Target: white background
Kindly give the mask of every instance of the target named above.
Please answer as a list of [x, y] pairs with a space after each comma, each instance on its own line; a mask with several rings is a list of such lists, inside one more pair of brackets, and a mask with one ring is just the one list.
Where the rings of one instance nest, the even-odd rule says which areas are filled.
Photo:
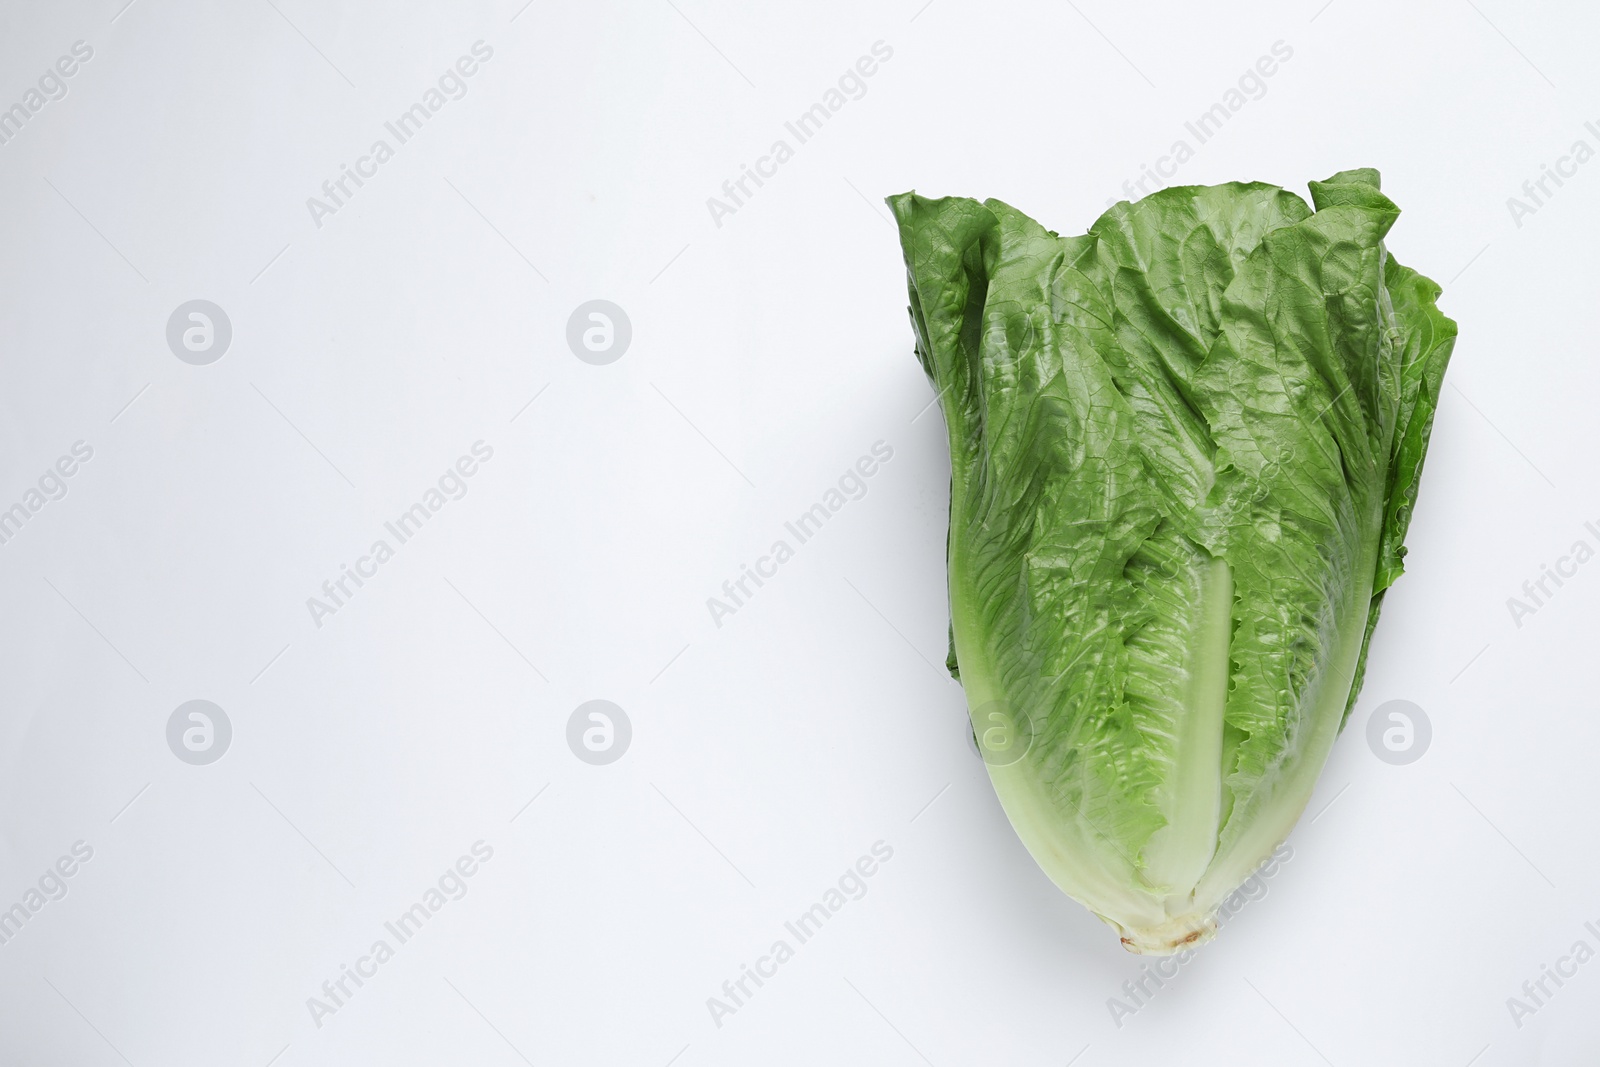
[[[1575, 4], [1301, 2], [1227, 6], [922, 2], [369, 3], [8, 0], [0, 20], [0, 108], [14, 104], [79, 39], [95, 54], [0, 152], [0, 509], [12, 505], [79, 439], [94, 456], [0, 551], [0, 907], [10, 907], [79, 839], [95, 854], [0, 952], [0, 1064], [14, 1065], [709, 1064], [1590, 1064], [1600, 1059], [1600, 963], [1590, 962], [1518, 1029], [1505, 1003], [1600, 921], [1594, 673], [1600, 564], [1591, 562], [1518, 628], [1505, 602], [1600, 520], [1594, 473], [1596, 162], [1517, 226], [1505, 203], [1600, 118], [1599, 17]], [[1405, 576], [1387, 600], [1361, 701], [1269, 891], [1120, 1027], [1106, 1003], [1145, 963], [1041, 875], [1010, 830], [966, 737], [960, 688], [944, 676], [946, 443], [911, 345], [899, 248], [881, 197], [899, 191], [1001, 197], [1062, 232], [1079, 232], [1280, 39], [1294, 55], [1176, 177], [1187, 184], [1258, 178], [1296, 189], [1340, 169], [1375, 165], [1404, 213], [1388, 242], [1400, 260], [1439, 280], [1461, 333], [1436, 425]], [[895, 458], [739, 612], [715, 627], [705, 604], [879, 439]], [[705, 1005], [879, 839], [895, 850], [868, 887], [720, 1028]], [[305, 604], [480, 439], [494, 458], [338, 612], [316, 627]], [[494, 858], [344, 1006], [316, 1026], [307, 1003], [479, 839]], [[494, 56], [344, 207], [317, 226], [305, 204], [480, 39]], [[1432, 718], [1432, 748], [1408, 767], [1380, 763], [1363, 738], [1373, 708], [1403, 697]], [[235, 735], [220, 762], [191, 767], [167, 748], [167, 718], [191, 698], [224, 707]], [[167, 349], [167, 317], [196, 297], [226, 309], [234, 339], [219, 362], [191, 367]], [[567, 348], [568, 315], [596, 297], [626, 309], [634, 338], [619, 362], [592, 367]], [[617, 763], [583, 764], [564, 740], [573, 709], [599, 697], [626, 709], [634, 740]], [[799, 146], [783, 130], [880, 39], [894, 54], [813, 140]], [[705, 202], [783, 136], [796, 156], [718, 227]]]

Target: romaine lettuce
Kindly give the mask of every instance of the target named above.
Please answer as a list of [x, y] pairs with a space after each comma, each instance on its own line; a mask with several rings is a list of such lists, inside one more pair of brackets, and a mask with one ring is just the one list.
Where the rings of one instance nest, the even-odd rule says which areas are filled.
[[1382, 241], [1399, 214], [1372, 170], [1351, 170], [1310, 185], [1315, 211], [1294, 194], [1264, 183], [1172, 188], [1110, 209], [1083, 236], [1061, 237], [1001, 201], [891, 196], [907, 266], [917, 356], [941, 398], [953, 464], [948, 549], [952, 673], [961, 679], [993, 784], [1016, 831], [1050, 878], [1116, 929], [1132, 952], [1168, 953], [1211, 936], [1218, 904], [1289, 834], [1357, 695], [1381, 596], [1402, 571], [1403, 544], [1455, 325], [1435, 307], [1439, 286], [1388, 258]]

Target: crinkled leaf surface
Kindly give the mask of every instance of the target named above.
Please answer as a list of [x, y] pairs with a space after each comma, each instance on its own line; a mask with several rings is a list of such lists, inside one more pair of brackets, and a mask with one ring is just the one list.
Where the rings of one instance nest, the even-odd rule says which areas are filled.
[[1380, 598], [1398, 575], [1427, 441], [1456, 326], [1436, 309], [1437, 285], [1388, 258], [1382, 241], [1399, 214], [1368, 169], [1311, 184], [1313, 204], [1265, 183], [1174, 188], [1110, 209], [1084, 236], [1062, 237], [1000, 201], [892, 196], [907, 266], [917, 356], [940, 394], [953, 459], [949, 551], [952, 653], [997, 790], [1022, 839], [1060, 886], [1118, 928], [1131, 949], [1163, 952], [1210, 934], [1215, 907], [1290, 831], [1355, 697]]

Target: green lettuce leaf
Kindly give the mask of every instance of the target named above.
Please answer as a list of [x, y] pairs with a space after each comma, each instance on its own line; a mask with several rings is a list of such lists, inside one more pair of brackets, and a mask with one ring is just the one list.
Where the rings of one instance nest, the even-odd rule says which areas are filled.
[[963, 684], [992, 781], [1018, 834], [1055, 883], [1119, 930], [1131, 950], [1168, 953], [1213, 933], [1215, 909], [1285, 837], [1299, 816], [1356, 695], [1381, 597], [1402, 570], [1403, 544], [1455, 326], [1436, 309], [1437, 285], [1389, 259], [1382, 241], [1399, 214], [1372, 170], [1351, 170], [1311, 185], [1314, 209], [1292, 193], [1260, 183], [1174, 188], [1110, 209], [1083, 236], [1061, 237], [1001, 201], [891, 196], [906, 261], [917, 357], [940, 395], [952, 457], [949, 553], [951, 669]]

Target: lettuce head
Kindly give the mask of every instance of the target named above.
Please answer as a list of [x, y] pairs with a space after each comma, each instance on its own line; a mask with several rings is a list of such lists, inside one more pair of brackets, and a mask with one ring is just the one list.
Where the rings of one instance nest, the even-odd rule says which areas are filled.
[[998, 200], [891, 196], [907, 267], [917, 358], [939, 392], [953, 465], [949, 531], [950, 668], [965, 688], [975, 735], [996, 791], [1019, 837], [1054, 883], [1117, 930], [1130, 951], [1168, 954], [1214, 934], [1217, 908], [1293, 828], [1356, 697], [1381, 600], [1402, 569], [1403, 546], [1455, 325], [1436, 308], [1439, 286], [1388, 257], [1383, 240], [1399, 214], [1372, 170], [1351, 170], [1311, 184], [1312, 207], [1291, 192], [1259, 182], [1172, 188], [1111, 208], [1083, 235], [1062, 237]]

